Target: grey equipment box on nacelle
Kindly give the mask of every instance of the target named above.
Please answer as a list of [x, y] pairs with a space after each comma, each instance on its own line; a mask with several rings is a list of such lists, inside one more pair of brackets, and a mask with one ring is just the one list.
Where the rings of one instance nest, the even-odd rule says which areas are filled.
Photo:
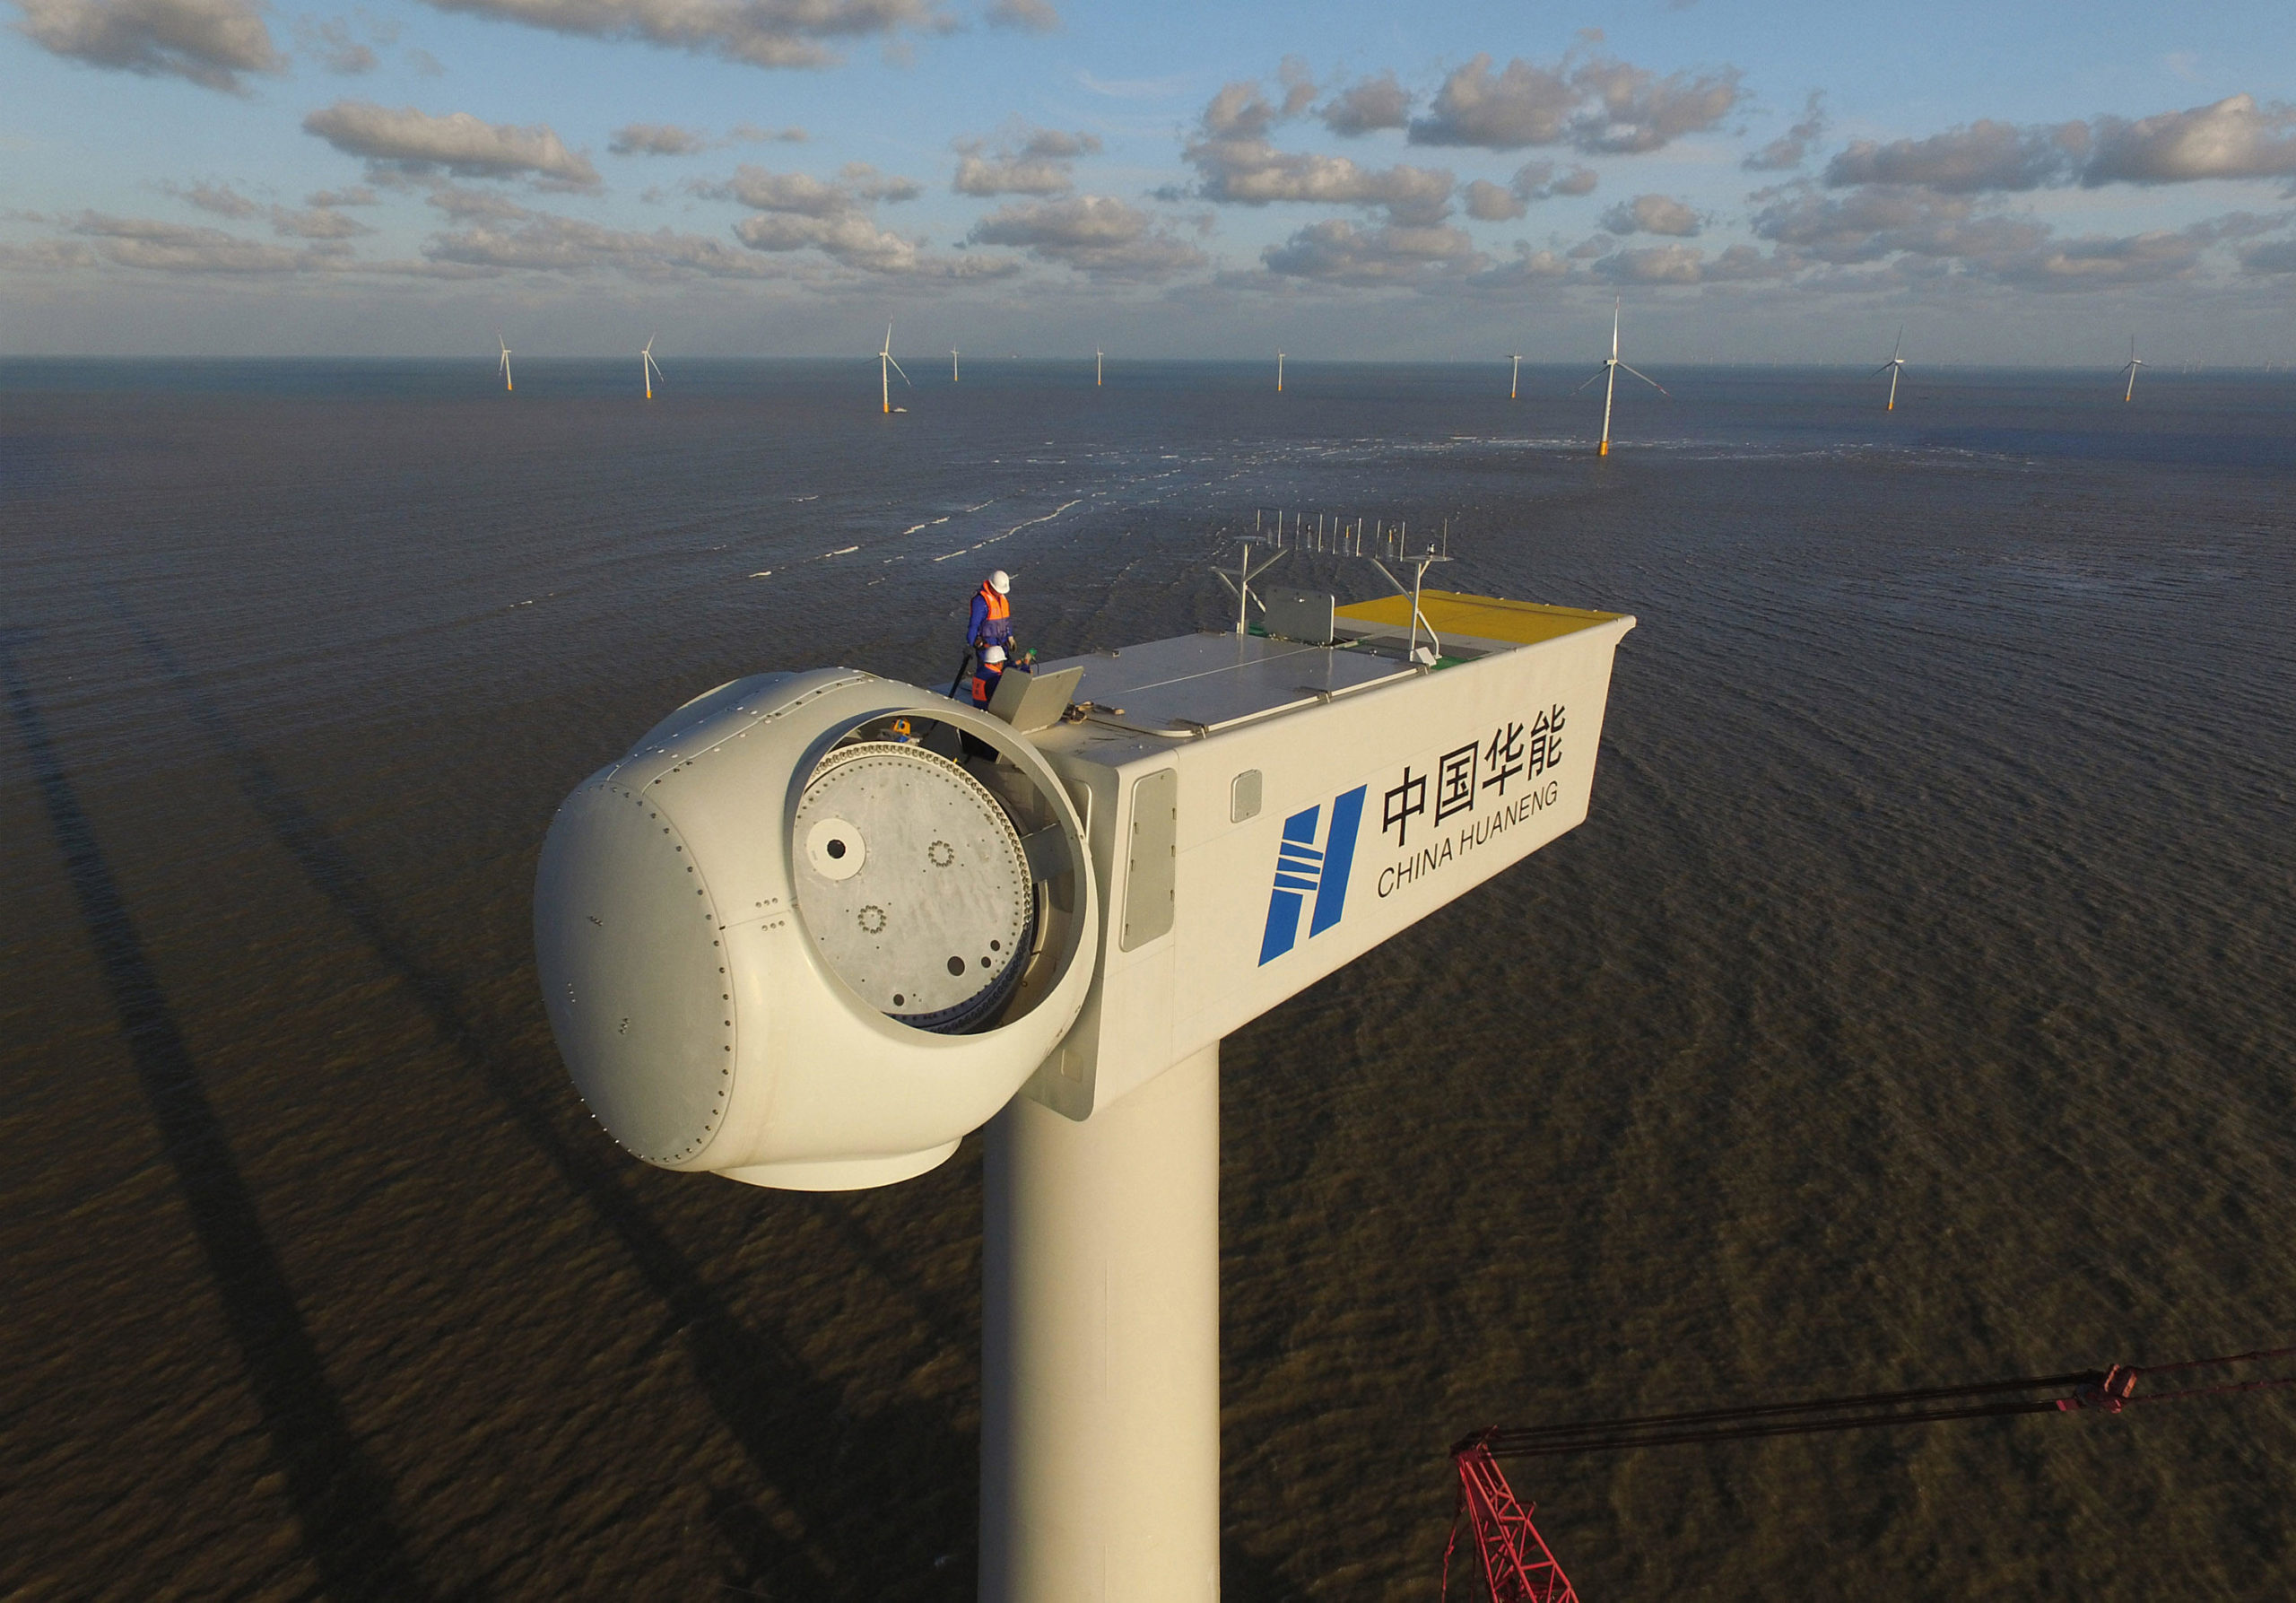
[[1083, 675], [1083, 668], [1071, 667], [1036, 674], [1015, 668], [1003, 674], [987, 710], [1023, 734], [1037, 731], [1058, 723], [1069, 706], [1074, 690]]
[[1313, 645], [1331, 646], [1335, 638], [1335, 597], [1330, 594], [1287, 588], [1273, 587], [1265, 589], [1262, 625], [1270, 636]]

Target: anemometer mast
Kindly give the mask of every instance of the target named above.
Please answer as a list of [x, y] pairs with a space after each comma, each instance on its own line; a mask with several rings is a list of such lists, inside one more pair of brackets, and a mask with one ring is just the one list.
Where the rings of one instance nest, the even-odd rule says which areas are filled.
[[543, 847], [535, 905], [538, 967], [553, 1032], [585, 1104], [620, 1144], [652, 1164], [793, 1189], [890, 1185], [937, 1166], [969, 1133], [987, 1128], [980, 1597], [995, 1603], [1214, 1599], [1219, 1592], [1218, 1060], [1220, 1039], [1584, 821], [1615, 649], [1631, 617], [1422, 589], [1356, 605], [1238, 578], [1265, 622], [1007, 674], [986, 713], [869, 674], [839, 668], [740, 679], [689, 701], [565, 801]]

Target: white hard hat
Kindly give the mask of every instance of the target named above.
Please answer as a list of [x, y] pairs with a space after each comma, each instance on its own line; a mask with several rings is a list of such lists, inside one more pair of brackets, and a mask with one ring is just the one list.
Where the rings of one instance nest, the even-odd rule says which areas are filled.
[[1006, 659], [1006, 653], [1001, 646], [992, 644], [986, 650], [983, 659], [985, 664], [990, 666], [1002, 665]]
[[1008, 594], [1010, 588], [1009, 575], [1004, 570], [998, 570], [992, 572], [988, 579], [989, 585], [999, 595]]

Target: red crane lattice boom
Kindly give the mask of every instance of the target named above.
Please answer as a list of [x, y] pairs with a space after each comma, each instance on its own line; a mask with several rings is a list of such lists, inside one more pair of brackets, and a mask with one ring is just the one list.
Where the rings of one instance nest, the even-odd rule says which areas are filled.
[[1444, 1595], [1448, 1599], [1450, 1561], [1457, 1545], [1461, 1523], [1468, 1527], [1492, 1603], [1578, 1603], [1577, 1594], [1532, 1521], [1533, 1509], [1520, 1504], [1481, 1437], [1471, 1437], [1455, 1447], [1452, 1456], [1459, 1478], [1458, 1503], [1445, 1556]]
[[[1578, 1603], [1574, 1589], [1499, 1468], [1497, 1457], [1530, 1458], [1664, 1446], [1709, 1443], [2037, 1414], [2100, 1412], [2118, 1415], [2131, 1407], [2296, 1387], [2296, 1374], [2281, 1373], [2136, 1395], [2139, 1377], [2283, 1362], [2296, 1356], [2296, 1346], [2144, 1366], [2114, 1364], [2104, 1370], [1963, 1385], [1700, 1410], [1583, 1424], [1481, 1430], [1454, 1445], [1450, 1454], [1458, 1477], [1457, 1503], [1444, 1560], [1444, 1597], [1463, 1524], [1470, 1535], [1490, 1603]], [[2035, 1391], [2061, 1394], [2018, 1398]]]

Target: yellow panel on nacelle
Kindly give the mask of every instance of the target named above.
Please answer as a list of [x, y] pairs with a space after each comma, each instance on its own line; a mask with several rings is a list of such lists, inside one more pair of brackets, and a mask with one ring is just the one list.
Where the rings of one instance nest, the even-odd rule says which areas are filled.
[[[1431, 589], [1422, 591], [1419, 609], [1427, 624], [1442, 636], [1457, 635], [1526, 645], [1536, 644], [1614, 620], [1623, 614]], [[1396, 596], [1340, 607], [1335, 615], [1340, 619], [1409, 630], [1413, 620], [1409, 597]]]

